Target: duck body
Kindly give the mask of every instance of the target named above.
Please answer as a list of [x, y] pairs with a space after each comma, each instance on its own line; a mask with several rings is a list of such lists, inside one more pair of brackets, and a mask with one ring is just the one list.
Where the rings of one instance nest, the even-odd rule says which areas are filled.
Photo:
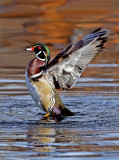
[[[39, 77], [37, 80], [32, 80], [31, 78], [32, 76], [37, 74], [41, 72], [40, 69], [44, 63], [40, 60], [36, 58], [29, 63], [29, 64], [26, 70], [25, 76], [26, 78], [26, 84], [29, 91], [31, 95], [31, 96], [36, 103], [38, 107], [39, 106], [41, 110], [47, 113], [52, 113], [54, 115], [58, 115], [69, 116], [74, 114], [70, 111], [70, 110], [65, 107], [60, 97], [55, 88], [55, 87], [51, 80], [50, 82], [50, 77], [48, 75]], [[64, 111], [65, 109], [65, 113]]]
[[[27, 87], [33, 99], [40, 108], [42, 110], [46, 112], [48, 112], [48, 108], [52, 107], [54, 99], [53, 89], [52, 88], [48, 81], [43, 77], [38, 80], [40, 81], [36, 81], [30, 80], [30, 77], [29, 77], [26, 69], [26, 81]], [[51, 103], [51, 97], [53, 101]]]
[[94, 59], [97, 54], [103, 50], [103, 46], [106, 41], [107, 37], [103, 37], [106, 33], [106, 31], [101, 31], [100, 32], [101, 28], [98, 28], [98, 29], [92, 32], [88, 35], [82, 39], [75, 43], [70, 45], [61, 52], [50, 62], [49, 63], [50, 57], [50, 53], [48, 49], [45, 45], [40, 43], [36, 44], [31, 48], [25, 49], [28, 51], [34, 51], [36, 54], [36, 58], [33, 59], [29, 64], [26, 70], [26, 75], [25, 73], [27, 87], [33, 99], [40, 108], [42, 110], [50, 115], [57, 117], [58, 116], [70, 116], [75, 115], [67, 108], [66, 108], [61, 99], [56, 89], [63, 89], [67, 90], [71, 88], [76, 82], [77, 78], [78, 79], [88, 63], [90, 63], [92, 59]]

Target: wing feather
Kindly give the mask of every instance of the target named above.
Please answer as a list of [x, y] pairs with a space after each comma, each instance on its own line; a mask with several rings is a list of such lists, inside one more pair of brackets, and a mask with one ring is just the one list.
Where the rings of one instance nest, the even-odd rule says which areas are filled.
[[55, 86], [56, 89], [62, 88], [63, 89], [68, 89], [72, 87], [73, 85], [77, 80], [78, 79], [85, 68], [87, 64], [89, 64], [95, 57], [98, 53], [102, 51], [104, 44], [105, 43], [107, 38], [106, 35], [104, 38], [104, 36], [106, 33], [106, 31], [100, 31], [101, 28], [98, 28], [98, 29], [94, 31], [77, 42], [69, 46], [60, 53], [58, 54], [54, 60], [49, 63], [48, 68], [45, 74]]

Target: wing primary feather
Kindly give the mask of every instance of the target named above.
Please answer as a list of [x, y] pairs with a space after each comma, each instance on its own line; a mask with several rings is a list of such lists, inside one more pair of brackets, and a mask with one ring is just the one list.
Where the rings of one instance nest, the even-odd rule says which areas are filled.
[[61, 88], [66, 90], [72, 87], [76, 82], [76, 81], [80, 76], [87, 65], [95, 58], [98, 53], [102, 51], [104, 47], [104, 43], [106, 42], [107, 38], [106, 33], [108, 32], [106, 31], [100, 31], [101, 29], [101, 27], [97, 29], [77, 42], [73, 44], [70, 45], [60, 53], [56, 56], [56, 58], [49, 63], [47, 68], [48, 68], [47, 72], [45, 73], [49, 76], [53, 83], [56, 89], [57, 89]]
[[[100, 26], [99, 28], [89, 34], [82, 39], [77, 42], [74, 44], [72, 44], [70, 45], [61, 52], [48, 64], [48, 68], [49, 68], [56, 64], [60, 59], [61, 58], [67, 58], [68, 57], [71, 52], [72, 54], [72, 51], [74, 51], [80, 48], [81, 48], [86, 45], [92, 41], [97, 37], [99, 37], [98, 41], [99, 39], [100, 41], [100, 37], [101, 37], [107, 33], [107, 31], [101, 31], [100, 32], [101, 28]], [[73, 46], [74, 46], [75, 46], [74, 48]], [[72, 50], [72, 46], [73, 48]]]
[[92, 32], [90, 33], [94, 33], [97, 32], [101, 30], [101, 27], [98, 28]]
[[86, 36], [82, 39], [85, 43], [87, 43], [91, 41], [97, 37], [97, 36], [101, 37], [107, 33], [107, 31], [103, 31], [96, 33], [92, 33]]

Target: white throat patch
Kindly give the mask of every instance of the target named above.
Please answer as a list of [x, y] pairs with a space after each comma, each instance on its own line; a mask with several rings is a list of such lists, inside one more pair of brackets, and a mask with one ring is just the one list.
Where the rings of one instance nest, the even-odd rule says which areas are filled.
[[45, 61], [47, 59], [40, 58], [39, 55], [43, 53], [42, 52], [43, 52], [44, 55], [46, 58], [45, 53], [46, 52], [42, 51], [40, 51], [36, 54], [36, 58], [42, 61]]

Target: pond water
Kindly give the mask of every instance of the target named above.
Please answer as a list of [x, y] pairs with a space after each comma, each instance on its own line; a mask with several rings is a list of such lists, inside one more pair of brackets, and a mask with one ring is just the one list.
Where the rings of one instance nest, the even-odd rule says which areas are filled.
[[[42, 0], [25, 0], [1, 0], [0, 3], [0, 160], [75, 160], [119, 160], [119, 0], [114, 0], [101, 1], [95, 0], [62, 0], [58, 1]], [[42, 120], [43, 113], [35, 104], [31, 98], [26, 88], [24, 75], [26, 66], [34, 56], [34, 54], [25, 52], [25, 48], [37, 42], [45, 43], [49, 47], [52, 58], [64, 48], [71, 43], [76, 41], [100, 26], [108, 31], [108, 40], [105, 46], [105, 50], [96, 57], [87, 67], [73, 88], [68, 91], [60, 91], [59, 93], [65, 105], [76, 114], [71, 117], [67, 117], [60, 122], [56, 122], [52, 120]]]

